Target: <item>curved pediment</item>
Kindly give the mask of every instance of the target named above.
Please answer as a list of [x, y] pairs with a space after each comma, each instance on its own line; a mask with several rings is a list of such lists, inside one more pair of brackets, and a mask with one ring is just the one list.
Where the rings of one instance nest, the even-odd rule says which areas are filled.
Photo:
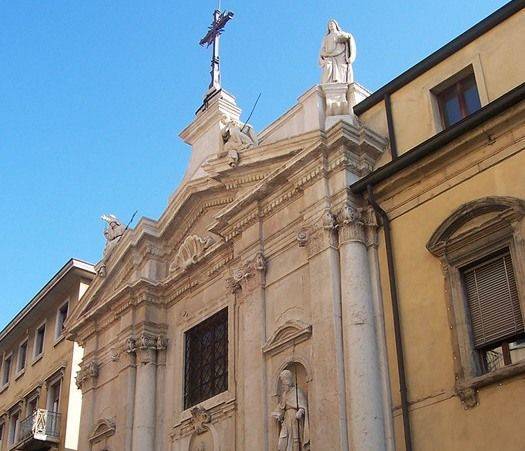
[[467, 239], [476, 239], [478, 233], [489, 228], [497, 228], [503, 225], [510, 225], [514, 221], [521, 219], [525, 214], [525, 201], [512, 197], [504, 197], [495, 196], [478, 199], [467, 203], [456, 210], [444, 221], [440, 225], [427, 243], [427, 249], [435, 255], [441, 255], [445, 252], [445, 248], [454, 246], [456, 242]]
[[277, 328], [270, 338], [266, 342], [262, 349], [264, 353], [276, 354], [289, 347], [308, 339], [311, 335], [312, 331], [312, 326], [300, 320], [289, 320]]
[[94, 427], [89, 439], [91, 443], [96, 443], [105, 439], [115, 434], [116, 426], [114, 420], [109, 418], [104, 418], [99, 420], [98, 420]]

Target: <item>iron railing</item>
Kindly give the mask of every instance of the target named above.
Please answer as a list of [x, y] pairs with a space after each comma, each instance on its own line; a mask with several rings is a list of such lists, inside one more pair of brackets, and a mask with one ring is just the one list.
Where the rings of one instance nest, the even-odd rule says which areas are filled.
[[20, 422], [19, 442], [23, 442], [32, 439], [44, 441], [51, 441], [55, 442], [59, 440], [60, 434], [60, 419], [61, 415], [58, 413], [43, 409], [37, 409], [30, 415]]

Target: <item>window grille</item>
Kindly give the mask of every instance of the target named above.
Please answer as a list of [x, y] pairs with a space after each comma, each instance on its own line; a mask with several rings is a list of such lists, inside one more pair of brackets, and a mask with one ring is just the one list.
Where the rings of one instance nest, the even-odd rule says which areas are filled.
[[227, 390], [228, 368], [227, 364], [228, 354], [228, 316], [227, 309], [224, 309], [204, 321], [191, 329], [185, 335], [185, 369], [184, 402], [185, 409]]

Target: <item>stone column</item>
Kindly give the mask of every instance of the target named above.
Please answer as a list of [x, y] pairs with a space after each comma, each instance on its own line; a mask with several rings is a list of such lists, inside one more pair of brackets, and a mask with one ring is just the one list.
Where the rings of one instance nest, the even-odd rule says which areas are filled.
[[339, 246], [340, 260], [343, 331], [345, 350], [345, 365], [347, 400], [351, 449], [358, 451], [377, 451], [386, 450], [383, 408], [383, 393], [375, 326], [373, 292], [370, 275], [364, 224], [361, 211], [349, 205], [345, 205], [339, 216]]
[[341, 314], [341, 304], [339, 259], [335, 231], [336, 227], [335, 218], [327, 207], [319, 217], [312, 218], [311, 225], [300, 231], [297, 237], [300, 247], [305, 247], [308, 254], [312, 325], [312, 356], [314, 385], [309, 393], [311, 442], [312, 449], [335, 449], [344, 451], [348, 450], [348, 439], [345, 391], [345, 385]]
[[94, 360], [87, 362], [82, 362], [76, 377], [76, 382], [77, 386], [82, 392], [82, 400], [81, 425], [79, 433], [79, 438], [78, 449], [91, 449], [90, 440], [90, 435], [93, 431], [94, 423], [94, 416], [96, 399], [95, 392], [96, 381], [99, 374], [99, 364]]
[[266, 379], [265, 362], [262, 356], [262, 348], [266, 339], [265, 275], [266, 271], [266, 261], [261, 251], [257, 254], [243, 263], [239, 268], [235, 269], [231, 278], [227, 280], [227, 285], [236, 296], [236, 302], [239, 306], [239, 314], [241, 322], [240, 336], [235, 338], [240, 341], [240, 354], [242, 377], [240, 378], [241, 386], [236, 388], [243, 392], [240, 398], [242, 403], [240, 410], [243, 414], [242, 422], [243, 426], [240, 439], [242, 444], [239, 449], [268, 450], [268, 437], [267, 437], [269, 410], [266, 397]]
[[134, 407], [136, 384], [136, 346], [134, 338], [128, 337], [121, 348], [121, 352], [115, 351], [111, 359], [115, 361], [120, 360], [119, 381], [123, 387], [126, 387], [126, 398], [123, 402], [122, 406], [125, 410], [125, 421], [123, 434], [124, 438], [124, 451], [132, 451], [133, 424], [134, 414]]
[[156, 408], [155, 404], [156, 394], [156, 374], [157, 354], [156, 337], [142, 333], [135, 341], [136, 365], [137, 365], [135, 394], [132, 448], [134, 451], [155, 450], [155, 424]]

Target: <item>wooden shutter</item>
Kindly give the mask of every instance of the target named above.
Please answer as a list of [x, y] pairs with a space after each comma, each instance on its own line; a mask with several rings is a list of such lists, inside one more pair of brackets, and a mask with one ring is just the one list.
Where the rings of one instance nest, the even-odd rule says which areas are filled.
[[463, 277], [466, 295], [471, 319], [474, 344], [477, 349], [515, 336], [523, 332], [524, 326], [510, 253], [508, 251], [504, 254], [494, 257], [463, 271]]

